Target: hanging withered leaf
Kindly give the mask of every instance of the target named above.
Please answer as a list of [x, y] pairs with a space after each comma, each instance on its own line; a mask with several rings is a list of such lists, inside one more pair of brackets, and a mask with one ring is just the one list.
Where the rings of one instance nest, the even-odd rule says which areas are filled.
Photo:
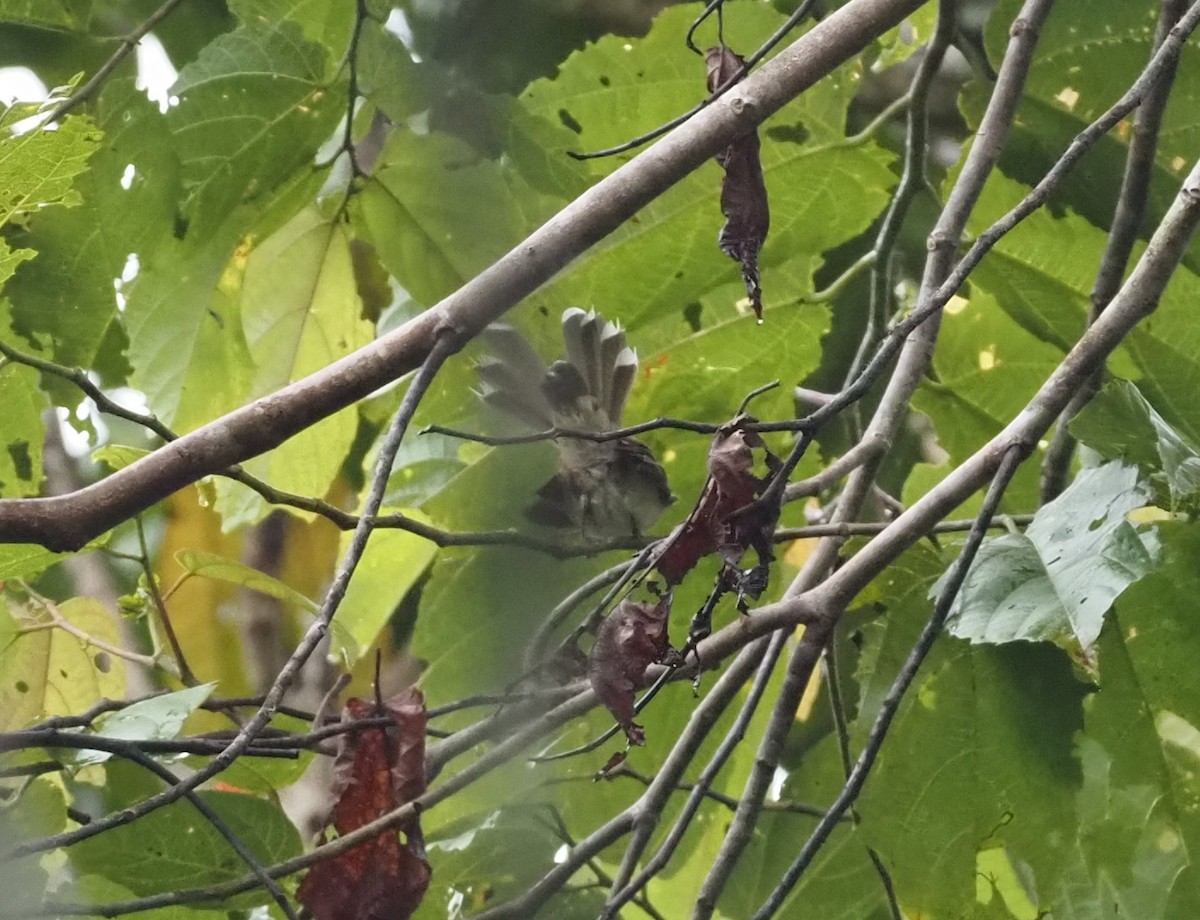
[[[721, 250], [739, 263], [749, 299], [758, 321], [762, 323], [762, 296], [758, 258], [769, 229], [769, 203], [760, 158], [760, 142], [756, 129], [752, 130], [736, 139], [715, 158], [726, 172], [722, 182], [721, 209], [726, 221], [717, 239]], [[744, 59], [724, 45], [706, 51], [707, 83], [710, 93], [725, 85], [743, 68]]]
[[[708, 455], [708, 478], [696, 505], [682, 524], [669, 536], [652, 564], [670, 587], [679, 584], [687, 573], [705, 556], [718, 551], [727, 567], [736, 567], [747, 549], [754, 547], [762, 566], [771, 560], [771, 544], [777, 509], [759, 508], [754, 504], [780, 466], [780, 461], [768, 448], [759, 434], [748, 426], [756, 420], [743, 414], [718, 429]], [[767, 475], [761, 477], [755, 473], [754, 448], [764, 451]]]
[[[422, 692], [412, 687], [382, 705], [356, 697], [348, 700], [343, 713], [343, 721], [388, 717], [392, 724], [345, 733], [335, 763], [332, 790], [335, 803], [327, 823], [342, 837], [421, 795], [425, 789], [425, 706]], [[418, 908], [432, 877], [417, 816], [394, 829], [389, 830], [337, 856], [313, 866], [299, 887], [297, 898], [319, 920], [405, 920]]]
[[589, 681], [602, 702], [616, 718], [631, 744], [644, 744], [645, 736], [642, 727], [633, 722], [635, 694], [648, 667], [653, 664], [670, 660], [673, 653], [668, 640], [668, 622], [672, 596], [668, 592], [655, 603], [636, 601], [626, 597], [601, 624], [589, 657], [588, 670]]

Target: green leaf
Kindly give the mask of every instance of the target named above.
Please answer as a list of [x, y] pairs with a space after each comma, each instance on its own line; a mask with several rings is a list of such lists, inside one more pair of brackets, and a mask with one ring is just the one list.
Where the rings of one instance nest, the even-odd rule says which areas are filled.
[[144, 267], [174, 228], [180, 186], [178, 159], [173, 152], [165, 118], [129, 78], [107, 84], [99, 99], [96, 115], [105, 140], [75, 184], [79, 207], [46, 210], [33, 217], [27, 242], [39, 251], [38, 259], [21, 269], [9, 289], [14, 302], [14, 325], [25, 337], [47, 336], [52, 344], [55, 361], [95, 369], [109, 331], [118, 321], [118, 307], [130, 292], [124, 281], [114, 293], [114, 285], [136, 261]]
[[36, 575], [65, 558], [68, 554], [52, 552], [37, 544], [0, 544], [0, 579]]
[[[859, 803], [864, 837], [877, 850], [893, 877], [899, 901], [907, 914], [937, 916], [972, 916], [976, 904], [994, 899], [993, 886], [977, 887], [977, 863], [983, 854], [1002, 847], [1008, 859], [1037, 881], [1036, 892], [1050, 891], [1069, 863], [1052, 837], [1074, 824], [1074, 798], [1080, 771], [1072, 761], [1071, 736], [1081, 722], [1080, 702], [1086, 689], [1074, 679], [1069, 659], [1056, 649], [1034, 646], [982, 648], [949, 639], [938, 640], [902, 703]], [[867, 625], [857, 675], [862, 695], [853, 734], [857, 744], [864, 740], [894, 679], [933, 610], [927, 589], [940, 566], [938, 555], [925, 547], [908, 552], [872, 586], [871, 600], [884, 606], [886, 615]], [[1016, 893], [999, 887], [999, 901], [1016, 898]]]
[[[1004, 314], [993, 295], [974, 289], [968, 301], [956, 300], [947, 307], [933, 362], [936, 380], [924, 379], [913, 401], [914, 408], [928, 415], [933, 424], [941, 447], [948, 453], [951, 467], [960, 464], [1005, 427], [1035, 393], [1039, 385], [1061, 360], [1062, 351], [1037, 339]], [[1024, 512], [1035, 506], [1038, 492], [1037, 465], [1029, 462], [1019, 473], [1005, 498], [1002, 509], [1011, 513]]]
[[949, 630], [953, 635], [978, 643], [998, 644], [1018, 640], [1074, 643], [1088, 649], [1098, 637], [1105, 613], [1122, 591], [1154, 568], [1158, 540], [1150, 533], [1139, 533], [1127, 519], [1128, 512], [1144, 506], [1150, 494], [1135, 468], [1116, 462], [1082, 471], [1060, 497], [1040, 509], [1024, 534], [1009, 534], [984, 541], [952, 609]]
[[[395, 612], [396, 608], [422, 576], [438, 552], [436, 545], [417, 535], [396, 529], [376, 529], [372, 534], [366, 551], [354, 572], [332, 628], [329, 654], [330, 660], [339, 660], [347, 672], [369, 651]], [[429, 524], [429, 518], [419, 512], [405, 509], [404, 514], [416, 521]], [[343, 555], [353, 536], [347, 531], [340, 540]]]
[[[331, 53], [331, 59], [338, 59], [346, 50], [354, 23], [354, 13], [343, 4], [331, 3], [326, 0], [232, 0], [230, 8], [246, 26], [290, 22], [299, 26], [307, 39], [323, 44]], [[377, 25], [369, 20], [364, 26]]]
[[[1092, 897], [1104, 905], [1103, 917], [1185, 917], [1200, 909], [1194, 861], [1200, 845], [1200, 829], [1194, 804], [1200, 791], [1196, 782], [1196, 724], [1159, 708], [1164, 702], [1156, 691], [1147, 692], [1139, 683], [1166, 663], [1152, 655], [1166, 651], [1162, 643], [1174, 630], [1179, 618], [1168, 614], [1169, 625], [1143, 653], [1136, 628], [1119, 614], [1105, 628], [1098, 645], [1102, 688], [1087, 701], [1085, 730], [1077, 740], [1077, 753], [1083, 769], [1083, 785], [1078, 795], [1079, 843], [1083, 862], [1075, 888], [1093, 892]], [[1147, 628], [1163, 618], [1163, 609], [1156, 606], [1149, 621], [1140, 610], [1134, 618]], [[1185, 573], [1176, 567], [1172, 575], [1192, 579], [1192, 567]], [[1156, 578], [1158, 586], [1149, 593], [1162, 594], [1162, 579]], [[1194, 705], [1183, 711], [1195, 720]], [[1178, 656], [1183, 647], [1167, 653]], [[1138, 667], [1153, 662], [1152, 669]], [[1189, 651], [1197, 653], [1194, 640]]]
[[[66, 803], [61, 786], [48, 778], [38, 777], [28, 782], [17, 794], [0, 806], [0, 825], [5, 828], [6, 842], [10, 844], [46, 836], [60, 832], [66, 828]], [[46, 870], [41, 866], [37, 854], [19, 859], [0, 861], [0, 883], [3, 887], [6, 908], [18, 913], [24, 908], [32, 913], [44, 897], [48, 880]]]
[[79, 203], [81, 197], [72, 189], [76, 178], [87, 169], [89, 160], [101, 142], [102, 135], [90, 118], [82, 116], [67, 116], [54, 130], [36, 129], [20, 135], [0, 134], [0, 226], [24, 220], [42, 207], [55, 204], [71, 206]]
[[[362, 304], [356, 289], [349, 237], [342, 223], [323, 219], [314, 207], [304, 211], [248, 255], [241, 294], [241, 317], [249, 353], [257, 367], [250, 394], [260, 397], [315, 372], [372, 340], [373, 326], [362, 318]], [[278, 488], [303, 495], [326, 495], [352, 444], [359, 424], [354, 409], [347, 409], [322, 420], [293, 437], [273, 451], [246, 464], [246, 468]]]
[[[5, 407], [3, 416], [0, 420], [0, 495], [7, 497], [27, 497], [40, 495], [42, 487], [42, 448], [45, 435], [43, 416], [47, 409], [47, 398], [40, 388], [38, 372], [28, 367], [12, 363], [6, 363], [0, 370], [0, 404]], [[7, 328], [5, 317], [7, 302], [0, 300], [0, 324]]]
[[433, 133], [422, 135], [398, 128], [389, 135], [372, 178], [353, 202], [383, 265], [416, 300], [428, 307], [456, 289], [517, 243], [533, 225], [524, 209], [532, 206], [539, 217], [550, 214], [539, 196], [495, 162], [482, 158], [472, 147], [448, 135]]
[[295, 172], [307, 166], [346, 109], [341, 88], [327, 85], [328, 50], [307, 40], [295, 23], [285, 21], [277, 24], [247, 26], [221, 36], [204, 48], [199, 57], [183, 69], [171, 92], [180, 100], [167, 114], [182, 167], [187, 196], [188, 235], [207, 239], [238, 204], [263, 201]]
[[[129, 740], [169, 740], [178, 736], [187, 717], [207, 699], [216, 685], [208, 683], [138, 701], [118, 711], [105, 714], [93, 724], [94, 734], [109, 738]], [[91, 764], [105, 762], [112, 756], [108, 751], [78, 751], [74, 759], [77, 764]]]
[[[141, 896], [222, 883], [243, 877], [248, 871], [246, 864], [205, 818], [188, 802], [182, 800], [155, 811], [133, 823], [123, 825], [73, 846], [67, 854], [76, 872], [102, 876]], [[219, 792], [202, 792], [198, 794], [266, 866], [294, 857], [303, 851], [297, 831], [276, 804], [249, 795]], [[223, 901], [221, 908], [251, 907], [269, 902], [270, 896], [262, 892], [251, 892]]]
[[1133, 384], [1118, 380], [1110, 383], [1072, 420], [1070, 430], [1081, 442], [1099, 453], [1106, 459], [1120, 459], [1137, 466], [1145, 477], [1164, 476], [1173, 502], [1177, 503], [1193, 497], [1200, 489], [1200, 454], [1188, 439], [1169, 424], [1153, 407]]
[[425, 84], [425, 70], [414, 62], [404, 44], [379, 22], [368, 20], [363, 23], [359, 44], [357, 70], [360, 92], [395, 124], [401, 124], [408, 118], [427, 107], [431, 88]]
[[192, 574], [233, 584], [268, 595], [282, 601], [293, 609], [314, 612], [318, 606], [310, 599], [277, 579], [258, 570], [214, 553], [188, 549], [177, 552], [174, 557], [184, 569]]
[[[46, 614], [15, 610], [7, 606], [0, 610], [0, 729], [15, 730], [49, 716], [78, 714], [103, 698], [120, 699], [125, 689], [124, 662], [59, 628], [47, 626], [49, 619]], [[72, 598], [58, 606], [58, 613], [83, 634], [113, 645], [120, 645], [115, 617], [95, 598]]]
[[86, 28], [91, 16], [92, 0], [0, 0], [0, 21], [27, 24], [46, 28], [80, 30]]

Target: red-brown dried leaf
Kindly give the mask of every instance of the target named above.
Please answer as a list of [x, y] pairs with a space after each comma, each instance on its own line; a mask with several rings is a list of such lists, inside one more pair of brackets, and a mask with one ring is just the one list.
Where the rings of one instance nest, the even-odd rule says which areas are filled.
[[[382, 710], [372, 701], [354, 698], [347, 701], [342, 720], [358, 720], [390, 715], [393, 724], [345, 734], [335, 762], [331, 792], [336, 801], [326, 825], [332, 825], [340, 837], [419, 797], [425, 791], [425, 709], [423, 694], [412, 687], [386, 702]], [[431, 875], [418, 818], [414, 817], [395, 830], [389, 830], [340, 855], [315, 865], [301, 883], [296, 897], [319, 920], [405, 920], [417, 909], [428, 887]]]
[[601, 624], [589, 658], [588, 677], [598, 696], [618, 721], [631, 744], [644, 744], [644, 730], [633, 721], [635, 694], [648, 667], [663, 660], [669, 654], [668, 627], [670, 600], [667, 594], [655, 604], [624, 599]]
[[615, 776], [615, 772], [621, 768], [627, 759], [628, 755], [628, 751], [618, 751], [611, 756], [608, 760], [593, 777], [594, 782], [602, 780], [610, 780]]
[[[758, 320], [762, 320], [762, 296], [758, 257], [769, 230], [769, 203], [760, 158], [760, 141], [756, 130], [752, 130], [736, 139], [715, 158], [726, 172], [722, 182], [721, 209], [726, 221], [719, 235], [719, 246], [724, 253], [739, 262], [749, 298]], [[730, 81], [744, 66], [744, 59], [725, 46], [711, 48], [706, 54], [708, 90], [712, 92]]]
[[766, 516], [737, 514], [754, 502], [768, 480], [755, 475], [753, 449], [758, 448], [765, 450], [768, 470], [772, 473], [778, 466], [778, 459], [770, 452], [758, 434], [743, 427], [751, 419], [743, 417], [721, 427], [716, 434], [708, 456], [708, 479], [695, 508], [668, 542], [653, 565], [669, 586], [675, 586], [705, 555], [720, 551], [726, 564], [735, 565], [748, 547], [760, 545], [762, 532], [768, 523]]

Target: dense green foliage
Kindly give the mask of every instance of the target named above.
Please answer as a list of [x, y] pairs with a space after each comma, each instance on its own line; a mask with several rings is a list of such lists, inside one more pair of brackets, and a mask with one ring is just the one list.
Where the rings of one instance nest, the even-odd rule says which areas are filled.
[[[469, 4], [407, 3], [407, 41], [382, 27], [392, 4], [371, 0], [355, 53], [356, 107], [347, 62], [356, 13], [349, 0], [193, 0], [154, 29], [179, 71], [165, 111], [136, 87], [132, 58], [50, 131], [28, 126], [38, 106], [18, 102], [0, 113], [0, 341], [61, 370], [80, 366], [120, 402], [139, 390], [154, 417], [183, 434], [322, 368], [438, 303], [631, 155], [579, 162], [565, 154], [617, 144], [672, 117], [703, 97], [704, 66], [681, 41], [698, 4], [668, 7], [643, 37], [599, 33], [650, 24], [567, 16], [568, 4], [514, 4], [511, 22], [467, 28]], [[1200, 909], [1200, 725], [1197, 498], [1200, 493], [1200, 249], [1193, 245], [1156, 311], [1112, 356], [1107, 386], [1071, 427], [1083, 446], [1070, 489], [1038, 509], [1039, 448], [1016, 475], [1001, 511], [1034, 519], [986, 542], [949, 622], [903, 704], [852, 822], [840, 826], [780, 915], [850, 920], [891, 916], [871, 850], [889, 871], [906, 918], [1192, 918]], [[766, 323], [754, 324], [736, 264], [718, 252], [720, 168], [712, 163], [689, 175], [508, 314], [547, 357], [559, 347], [559, 315], [577, 304], [619, 319], [643, 361], [626, 421], [668, 416], [721, 423], [751, 389], [778, 378], [784, 385], [753, 403], [759, 418], [795, 418], [794, 386], [839, 386], [867, 315], [868, 266], [828, 289], [871, 245], [903, 163], [900, 131], [857, 133], [873, 116], [861, 88], [928, 38], [934, 11], [924, 7], [905, 34], [889, 33], [774, 116], [759, 132], [773, 223], [762, 257]], [[104, 649], [135, 640], [163, 688], [182, 686], [154, 609], [163, 593], [189, 668], [221, 698], [261, 691], [237, 614], [248, 588], [277, 600], [285, 656], [315, 609], [348, 537], [314, 513], [276, 508], [242, 485], [216, 478], [188, 488], [79, 553], [106, 561], [120, 590], [123, 630], [100, 600], [79, 594], [62, 556], [29, 544], [0, 545], [0, 730], [12, 733], [125, 694], [130, 663]], [[1014, 418], [1082, 333], [1130, 134], [1119, 129], [1087, 155], [1052, 201], [1001, 240], [947, 309], [933, 362], [911, 405], [917, 422], [889, 453], [879, 481], [906, 504], [924, 495]], [[376, 647], [414, 674], [431, 706], [506, 689], [523, 671], [529, 638], [563, 596], [626, 553], [566, 559], [517, 545], [443, 547], [401, 530], [376, 531], [333, 625], [329, 655], [368, 697]], [[519, 895], [551, 869], [567, 836], [578, 841], [635, 800], [645, 787], [630, 777], [590, 782], [618, 741], [584, 757], [532, 767], [518, 756], [423, 815], [434, 877], [419, 920], [463, 916]], [[968, 225], [977, 234], [1028, 191], [1080, 129], [1127, 88], [1149, 58], [1157, 9], [1127, 0], [1060, 0], [1043, 34], [1011, 140]], [[31, 913], [48, 885], [55, 901], [103, 903], [241, 878], [247, 868], [190, 803], [181, 802], [57, 853], [0, 864], [1, 917]], [[403, 444], [383, 507], [447, 531], [530, 530], [521, 513], [554, 464], [548, 444], [493, 448], [414, 431]], [[929, 614], [960, 534], [915, 544], [853, 603], [839, 634], [852, 756]], [[46, 425], [61, 417], [89, 439], [84, 474], [100, 478], [161, 443], [141, 426], [97, 415], [71, 381], [12, 360], [0, 364], [0, 500], [46, 494]], [[721, 917], [747, 918], [770, 892], [816, 821], [784, 804], [829, 805], [846, 776], [819, 677], [796, 715], [772, 801], [718, 906]], [[68, 95], [157, 4], [79, 0], [0, 0], [2, 55]], [[65, 769], [0, 785], [0, 840], [36, 839], [139, 800], [162, 786], [138, 767], [89, 752], [33, 749], [6, 757], [5, 766], [57, 759]], [[354, 509], [401, 386], [342, 410], [244, 466], [276, 488]], [[276, 797], [312, 759], [243, 758], [206, 797], [266, 865], [303, 851]], [[1150, 198], [1146, 239], [1176, 192], [1200, 138], [1200, 53], [1186, 49], [1166, 114]], [[728, 827], [729, 808], [709, 800], [646, 895], [663, 917], [685, 917]], [[167, 704], [95, 722], [98, 734], [162, 739], [231, 727], [186, 690]], [[683, 520], [705, 484], [708, 437], [665, 429], [646, 434], [679, 497], [656, 534]], [[444, 367], [415, 422], [484, 431], [471, 346]], [[690, 686], [669, 685], [641, 716], [649, 742], [629, 755], [632, 770], [653, 776], [696, 706]], [[922, 193], [887, 269], [899, 312], [924, 259], [923, 235], [956, 170], [950, 165]], [[619, 841], [580, 871], [544, 916], [595, 917], [625, 845]], [[725, 9], [725, 39], [740, 52], [756, 48], [786, 16], [771, 3], [736, 0]], [[740, 798], [780, 675], [713, 789]], [[679, 645], [716, 569], [707, 562], [676, 592], [672, 639]], [[810, 476], [854, 442], [853, 425], [839, 418], [799, 466]], [[978, 76], [957, 87], [960, 141], [977, 125], [991, 85]], [[806, 539], [782, 548], [765, 601], [779, 598], [812, 546]], [[270, 904], [262, 891], [164, 911], [176, 919]], [[984, 36], [991, 61], [1000, 61], [1018, 1], [999, 0]], [[592, 738], [612, 722], [597, 709], [546, 741], [561, 749]], [[268, 525], [282, 536], [269, 568], [250, 558]], [[693, 780], [734, 718], [735, 704], [694, 758]], [[343, 139], [348, 109], [362, 175], [352, 175]], [[447, 731], [471, 724], [470, 709], [434, 723]], [[682, 794], [667, 807], [660, 836], [678, 813]], [[806, 522], [797, 502], [782, 523]]]

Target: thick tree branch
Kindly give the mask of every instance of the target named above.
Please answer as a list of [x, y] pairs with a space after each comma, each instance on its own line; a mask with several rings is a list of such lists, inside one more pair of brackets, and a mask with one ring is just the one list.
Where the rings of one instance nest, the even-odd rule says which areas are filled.
[[288, 438], [420, 366], [438, 336], [447, 331], [464, 343], [688, 174], [858, 52], [921, 5], [925, 0], [851, 0], [703, 112], [591, 188], [518, 246], [442, 302], [386, 336], [311, 375], [188, 434], [97, 483], [68, 496], [0, 501], [0, 542], [37, 544], [63, 551], [79, 549], [91, 539], [191, 483], [279, 446]]

